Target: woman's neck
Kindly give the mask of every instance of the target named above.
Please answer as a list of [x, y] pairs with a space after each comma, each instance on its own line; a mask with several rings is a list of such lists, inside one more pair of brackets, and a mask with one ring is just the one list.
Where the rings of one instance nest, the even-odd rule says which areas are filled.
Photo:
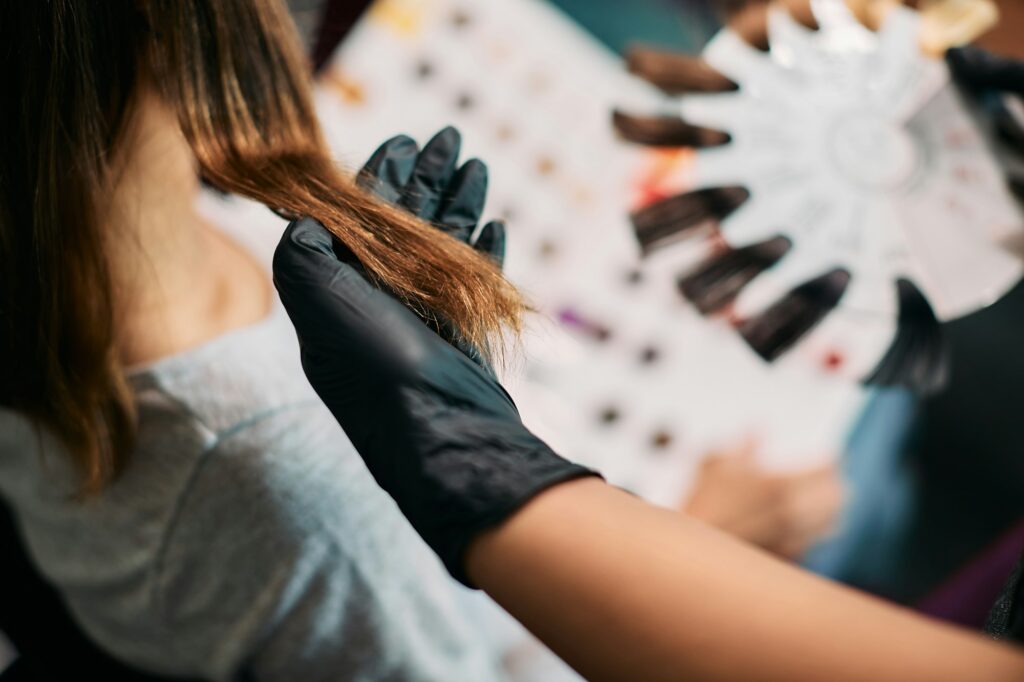
[[268, 313], [271, 293], [267, 275], [239, 248], [210, 226], [197, 212], [195, 205], [199, 189], [195, 160], [172, 111], [154, 94], [144, 89], [124, 143], [123, 164], [118, 173], [110, 215], [110, 255], [117, 330], [117, 351], [124, 367], [142, 364], [188, 349], [235, 328], [256, 322]]

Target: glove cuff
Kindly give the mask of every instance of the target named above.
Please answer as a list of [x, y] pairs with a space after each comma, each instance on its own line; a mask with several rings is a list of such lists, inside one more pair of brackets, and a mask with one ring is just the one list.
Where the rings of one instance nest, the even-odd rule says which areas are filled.
[[472, 589], [478, 589], [465, 572], [465, 554], [469, 544], [482, 533], [503, 523], [542, 492], [566, 482], [587, 477], [603, 477], [595, 470], [569, 462], [554, 454], [550, 454], [558, 459], [558, 467], [545, 466], [545, 471], [533, 475], [514, 491], [510, 491], [500, 500], [492, 500], [485, 512], [468, 517], [454, 527], [432, 529], [429, 535], [425, 531], [424, 536], [439, 555], [451, 575], [462, 584]]

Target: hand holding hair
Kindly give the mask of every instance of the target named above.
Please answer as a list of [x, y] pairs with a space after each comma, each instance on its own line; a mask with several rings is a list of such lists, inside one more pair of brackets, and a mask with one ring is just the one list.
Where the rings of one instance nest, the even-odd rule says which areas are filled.
[[[505, 227], [502, 221], [492, 221], [483, 226], [473, 239], [484, 208], [488, 183], [488, 168], [481, 160], [473, 158], [458, 168], [457, 162], [461, 147], [461, 135], [455, 127], [448, 126], [439, 132], [420, 150], [415, 140], [405, 135], [394, 136], [379, 147], [356, 176], [356, 182], [360, 187], [432, 224], [445, 233], [465, 243], [491, 259], [501, 268], [505, 254]], [[493, 368], [476, 346], [467, 342], [444, 320], [428, 320], [431, 327], [494, 377]]]
[[[395, 499], [406, 516], [457, 579], [469, 585], [462, 563], [465, 548], [478, 533], [499, 523], [542, 490], [561, 482], [595, 473], [561, 458], [523, 426], [514, 404], [474, 347], [456, 339], [449, 345], [404, 305], [366, 281], [359, 265], [322, 225], [310, 217], [289, 224], [274, 256], [274, 281], [299, 336], [305, 375], [358, 449], [378, 483]], [[500, 263], [504, 254], [504, 226], [499, 222], [488, 223], [472, 241], [486, 199], [487, 167], [477, 159], [456, 167], [462, 139], [450, 126], [436, 135], [421, 151], [410, 137], [397, 135], [379, 148], [356, 178], [360, 186], [402, 207]]]
[[525, 428], [511, 399], [491, 375], [433, 332], [410, 310], [366, 281], [358, 269], [336, 255], [334, 238], [317, 221], [307, 217], [288, 226], [274, 256], [274, 281], [300, 340], [303, 367], [308, 379], [359, 451], [376, 480], [394, 499], [421, 536], [438, 553], [454, 577], [469, 585], [462, 566], [464, 549], [479, 532], [498, 524], [540, 491], [569, 479], [594, 475], [592, 471], [564, 460]]

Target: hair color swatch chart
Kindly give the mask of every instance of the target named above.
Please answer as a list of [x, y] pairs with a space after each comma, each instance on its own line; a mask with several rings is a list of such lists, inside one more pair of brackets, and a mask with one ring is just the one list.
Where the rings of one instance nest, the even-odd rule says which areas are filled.
[[344, 165], [355, 170], [386, 137], [405, 132], [423, 143], [442, 126], [453, 124], [464, 134], [464, 158], [480, 157], [491, 167], [491, 188], [485, 218], [500, 217], [507, 221], [509, 237], [506, 271], [537, 308], [519, 355], [505, 375], [527, 423], [564, 454], [600, 468], [609, 480], [661, 504], [679, 501], [703, 452], [752, 436], [759, 439], [766, 463], [785, 469], [807, 467], [835, 456], [864, 396], [859, 387], [806, 368], [768, 366], [737, 339], [726, 324], [702, 319], [678, 294], [674, 277], [707, 246], [676, 248], [642, 259], [627, 215], [652, 166], [663, 163], [665, 152], [653, 152], [616, 140], [609, 118], [613, 106], [659, 107], [661, 95], [627, 74], [617, 58], [540, 0], [382, 0], [374, 5], [320, 78], [317, 105], [330, 142]]
[[[729, 133], [728, 142], [697, 150], [696, 156], [663, 169], [658, 194], [743, 191], [719, 225], [728, 258], [740, 262], [753, 248], [770, 267], [732, 295], [727, 312], [741, 322], [740, 333], [767, 358], [786, 362], [790, 344], [794, 361], [828, 364], [833, 373], [879, 383], [909, 385], [923, 392], [940, 388], [945, 372], [939, 323], [990, 305], [1020, 280], [1023, 269], [1019, 244], [1024, 232], [1024, 218], [1007, 188], [983, 130], [952, 83], [946, 63], [920, 52], [921, 14], [901, 6], [892, 6], [876, 32], [864, 27], [841, 0], [817, 0], [810, 5], [819, 27], [814, 31], [798, 23], [778, 5], [767, 12], [768, 51], [757, 50], [728, 28], [721, 30], [701, 53], [705, 62], [736, 84], [732, 92], [685, 93], [672, 102], [687, 123]], [[771, 306], [796, 291], [805, 299], [817, 298], [821, 324], [798, 343], [776, 331], [783, 306]], [[718, 271], [728, 273], [737, 268], [723, 261]], [[693, 299], [700, 301], [700, 282], [695, 282]], [[706, 266], [706, 280], [713, 282], [715, 271]], [[784, 247], [769, 243], [783, 237]], [[758, 331], [757, 318], [768, 321]]]

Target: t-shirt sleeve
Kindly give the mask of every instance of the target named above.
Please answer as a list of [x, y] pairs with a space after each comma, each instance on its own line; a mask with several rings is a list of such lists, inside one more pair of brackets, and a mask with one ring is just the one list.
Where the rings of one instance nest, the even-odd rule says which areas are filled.
[[[216, 680], [239, 679], [272, 682], [279, 680], [384, 680], [491, 679], [488, 655], [475, 645], [439, 565], [399, 516], [390, 499], [378, 490], [353, 451], [352, 457], [300, 457], [295, 443], [285, 452], [264, 451], [229, 442], [208, 453], [184, 497], [163, 547], [156, 586], [159, 613], [175, 658], [196, 662], [195, 674]], [[280, 433], [256, 441], [281, 442]], [[424, 576], [415, 582], [407, 576]]]

